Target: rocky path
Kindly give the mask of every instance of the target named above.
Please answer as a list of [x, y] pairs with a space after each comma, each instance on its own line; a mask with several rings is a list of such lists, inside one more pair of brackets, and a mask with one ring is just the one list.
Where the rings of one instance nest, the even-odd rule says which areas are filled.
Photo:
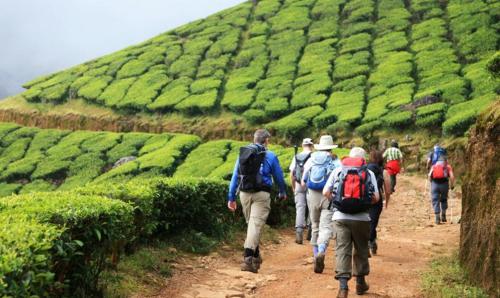
[[[167, 283], [164, 289], [157, 297], [177, 297], [194, 298], [211, 297], [335, 297], [338, 285], [334, 278], [334, 250], [330, 247], [327, 256], [324, 274], [315, 274], [312, 269], [311, 249], [309, 245], [298, 245], [294, 243], [294, 234], [291, 230], [279, 232], [279, 244], [265, 244], [262, 249], [264, 262], [259, 273], [255, 274], [239, 271], [241, 253], [226, 247], [210, 256], [180, 262], [177, 266], [176, 274]], [[398, 181], [397, 192], [393, 197], [388, 209], [384, 209], [379, 226], [379, 254], [370, 259], [371, 273], [367, 279], [371, 287], [365, 297], [420, 297], [420, 273], [426, 269], [431, 258], [441, 255], [449, 254], [457, 248], [459, 237], [459, 226], [457, 222], [460, 212], [460, 195], [455, 196], [453, 200], [454, 224], [434, 225], [429, 215], [431, 211], [428, 202], [428, 197], [423, 195], [425, 182], [423, 178], [412, 176], [401, 176]], [[349, 286], [354, 289], [354, 283], [352, 279]], [[357, 296], [352, 291], [349, 296]]]

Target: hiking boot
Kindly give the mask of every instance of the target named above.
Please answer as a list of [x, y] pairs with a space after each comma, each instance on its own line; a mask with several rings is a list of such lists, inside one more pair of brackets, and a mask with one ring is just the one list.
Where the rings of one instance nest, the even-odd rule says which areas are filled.
[[441, 215], [441, 222], [447, 222], [446, 215], [447, 214], [443, 213]]
[[247, 257], [244, 257], [244, 260], [242, 264], [241, 265], [241, 271], [247, 271], [255, 273], [259, 272], [258, 271], [253, 260], [254, 258], [251, 256]]
[[364, 282], [356, 284], [356, 293], [357, 295], [361, 295], [365, 293], [369, 289], [369, 285], [368, 285], [365, 280]]
[[435, 224], [438, 225], [441, 223], [440, 215], [438, 214], [436, 214], [435, 217]]
[[314, 272], [317, 273], [322, 273], [324, 269], [325, 265], [324, 263], [325, 257], [325, 253], [320, 251], [314, 259]]
[[253, 257], [253, 260], [252, 260], [254, 267], [258, 270], [259, 270], [261, 265], [263, 261], [261, 256], [260, 255], [257, 257]]
[[339, 289], [338, 293], [337, 298], [347, 298], [348, 296], [348, 289]]
[[298, 244], [303, 244], [303, 231], [296, 231], [296, 237], [295, 242]]

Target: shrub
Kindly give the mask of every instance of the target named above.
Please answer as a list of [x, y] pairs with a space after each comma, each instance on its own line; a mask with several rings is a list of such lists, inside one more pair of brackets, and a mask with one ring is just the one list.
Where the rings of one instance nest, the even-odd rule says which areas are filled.
[[417, 117], [421, 117], [436, 113], [444, 114], [446, 108], [446, 104], [441, 102], [440, 102], [432, 104], [428, 105], [427, 105], [417, 108], [416, 113], [417, 111]]
[[[1, 183], [0, 181], [0, 197], [9, 196], [13, 194], [16, 194], [18, 191], [22, 186], [21, 184], [15, 183]], [[1, 286], [1, 282], [0, 284]]]
[[242, 114], [244, 118], [248, 120], [250, 123], [255, 124], [262, 123], [267, 117], [266, 113], [262, 110], [256, 109], [248, 109]]
[[190, 152], [183, 164], [179, 166], [175, 173], [175, 177], [207, 177], [215, 169], [224, 163], [224, 160], [230, 149], [230, 141], [226, 140], [220, 140], [216, 141], [210, 141], [199, 146], [194, 150]]
[[129, 61], [123, 65], [119, 71], [117, 72], [116, 77], [119, 79], [130, 77], [135, 77], [141, 75], [146, 72], [148, 68], [154, 65], [155, 63], [151, 61], [139, 60], [140, 59], [135, 59]]
[[383, 123], [386, 127], [395, 128], [402, 128], [407, 126], [411, 124], [413, 120], [412, 118], [413, 114], [409, 111], [404, 111], [402, 112], [397, 112], [388, 114], [381, 118], [381, 119]]
[[140, 156], [137, 160], [140, 164], [139, 169], [143, 171], [158, 169], [163, 175], [171, 176], [174, 172], [176, 168], [189, 152], [200, 143], [200, 138], [193, 135], [176, 135], [163, 147], [149, 153]]
[[108, 162], [113, 163], [123, 157], [132, 156], [138, 156], [138, 149], [142, 147], [148, 139], [152, 138], [152, 135], [143, 133], [127, 133], [123, 134], [121, 142], [115, 146], [110, 150], [106, 153]]
[[130, 78], [122, 79], [118, 80], [114, 80], [109, 86], [107, 86], [97, 99], [99, 102], [103, 102], [105, 106], [112, 107], [116, 107], [121, 101], [125, 96], [128, 90], [132, 84], [137, 80], [134, 76]]
[[19, 138], [3, 150], [0, 159], [0, 169], [2, 169], [3, 170], [6, 166], [15, 161], [21, 159], [24, 155], [24, 154], [28, 147], [31, 140], [30, 138]]
[[39, 128], [25, 127], [21, 127], [19, 128], [11, 131], [3, 137], [0, 141], [0, 145], [4, 146], [4, 147], [9, 145], [22, 138], [27, 138], [31, 139], [32, 138], [39, 132]]
[[176, 104], [177, 104], [187, 97], [189, 96], [189, 85], [191, 84], [192, 80], [186, 77], [183, 77], [173, 81], [169, 84], [163, 89], [161, 94], [154, 100], [154, 102], [148, 105], [148, 108], [154, 110], [172, 110]]
[[154, 98], [158, 95], [158, 91], [170, 81], [163, 71], [150, 71], [142, 76], [130, 86], [126, 95], [121, 101], [117, 103], [117, 107], [121, 108], [144, 109], [147, 105], [152, 103]]
[[250, 106], [254, 100], [254, 95], [255, 91], [252, 89], [246, 89], [241, 90], [231, 90], [225, 93], [223, 99], [221, 103], [222, 106], [227, 108], [232, 111], [237, 112], [242, 112], [246, 110]]
[[218, 79], [222, 79], [223, 78], [225, 74], [223, 72], [220, 78], [217, 74], [216, 76], [217, 71], [223, 70], [226, 68], [229, 61], [230, 57], [229, 55], [222, 55], [216, 58], [212, 58], [204, 59], [201, 63], [198, 69], [197, 76], [198, 78], [207, 77], [213, 77]]
[[419, 127], [424, 127], [435, 128], [440, 126], [443, 121], [443, 117], [444, 118], [442, 113], [432, 113], [434, 114], [429, 114], [421, 117], [417, 117], [415, 124]]
[[107, 76], [103, 76], [101, 77], [97, 77], [91, 80], [86, 84], [78, 90], [78, 96], [80, 96], [89, 100], [95, 100], [99, 98], [99, 96], [112, 80], [114, 78]]
[[279, 0], [271, 0], [267, 1], [259, 1], [255, 9], [254, 15], [256, 19], [265, 20], [274, 15], [279, 9], [281, 5]]
[[192, 95], [186, 98], [176, 105], [175, 109], [185, 113], [193, 114], [194, 113], [204, 113], [209, 112], [214, 109], [215, 105], [217, 101], [218, 91], [216, 90], [211, 90], [202, 94]]
[[267, 124], [266, 127], [272, 130], [280, 133], [286, 136], [295, 136], [308, 126], [312, 119], [324, 110], [319, 106], [312, 106], [298, 110], [291, 114], [273, 122]]
[[183, 55], [172, 63], [169, 69], [168, 74], [175, 77], [180, 77], [184, 76], [193, 78], [196, 72], [196, 68], [201, 57], [197, 55]]
[[218, 89], [221, 84], [221, 81], [217, 79], [207, 78], [203, 78], [205, 79], [200, 79], [196, 80], [192, 83], [190, 88], [191, 92], [192, 93], [197, 94], [201, 94], [212, 89]]
[[271, 99], [267, 104], [266, 104], [264, 108], [266, 115], [270, 118], [274, 118], [279, 117], [285, 114], [286, 114], [289, 109], [289, 106], [288, 99], [280, 97]]
[[38, 179], [40, 180], [35, 180], [30, 183], [26, 184], [20, 189], [19, 194], [25, 194], [35, 192], [48, 192], [52, 191], [57, 187], [51, 183], [44, 180]]
[[285, 8], [280, 9], [277, 14], [269, 19], [269, 21], [271, 24], [271, 30], [274, 32], [280, 32], [287, 29], [291, 30], [302, 29], [306, 28], [310, 22], [308, 9], [305, 7], [290, 6]]
[[41, 153], [37, 152], [16, 161], [12, 162], [4, 169], [0, 175], [0, 179], [7, 180], [17, 180], [23, 178], [28, 178], [35, 169], [38, 162], [42, 159], [43, 155]]
[[[51, 293], [48, 295], [75, 295], [79, 296], [90, 295], [95, 291], [99, 274], [104, 268], [110, 255], [115, 261], [131, 234], [133, 208], [126, 203], [95, 196], [85, 196], [62, 193], [36, 194], [11, 197], [0, 202], [1, 216], [9, 215], [9, 222], [14, 223], [20, 218], [23, 227], [25, 223], [30, 228], [35, 228], [24, 220], [30, 217], [41, 223], [42, 234], [34, 234], [35, 230], [27, 234], [25, 230], [21, 230], [23, 236], [32, 235], [36, 238], [22, 238], [23, 240], [5, 242], [4, 250], [19, 254], [18, 264], [14, 267], [2, 267], [3, 283], [7, 286], [2, 289], [2, 295], [7, 294], [17, 295], [23, 293]], [[37, 255], [35, 265], [29, 262], [30, 258], [22, 257], [24, 252], [30, 254], [32, 248]], [[8, 230], [19, 231], [20, 224], [15, 224]], [[42, 246], [35, 245], [33, 241], [40, 242]], [[31, 279], [19, 273], [26, 273]], [[4, 237], [10, 233], [0, 233]], [[63, 288], [61, 282], [65, 283], [67, 287]]]
[[355, 52], [363, 50], [368, 48], [371, 40], [372, 39], [370, 35], [371, 34], [364, 33], [360, 33], [341, 40], [340, 43], [341, 47], [340, 54], [345, 54], [351, 52]]

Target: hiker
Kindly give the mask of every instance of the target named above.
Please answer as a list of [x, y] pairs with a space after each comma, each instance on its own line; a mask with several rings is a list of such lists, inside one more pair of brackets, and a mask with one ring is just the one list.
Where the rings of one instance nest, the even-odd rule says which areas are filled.
[[368, 245], [372, 255], [377, 255], [378, 246], [376, 241], [377, 237], [377, 228], [379, 221], [380, 215], [383, 209], [383, 202], [382, 198], [385, 194], [385, 207], [387, 209], [390, 198], [390, 187], [389, 175], [387, 171], [383, 168], [384, 159], [381, 152], [375, 149], [370, 151], [370, 159], [367, 168], [374, 173], [377, 183], [377, 185], [381, 199], [375, 204], [371, 206], [369, 213], [371, 222], [370, 223], [370, 235]]
[[240, 154], [235, 164], [233, 173], [229, 188], [228, 201], [228, 208], [233, 212], [238, 208], [235, 200], [238, 190], [244, 216], [248, 226], [246, 239], [244, 245], [244, 259], [240, 270], [257, 273], [262, 263], [262, 259], [259, 249], [259, 244], [261, 231], [266, 221], [270, 211], [270, 195], [273, 184], [273, 181], [278, 184], [279, 190], [279, 198], [286, 199], [286, 188], [282, 170], [277, 157], [272, 151], [267, 150], [271, 135], [266, 129], [258, 129], [254, 135], [254, 143], [240, 148]]
[[435, 215], [435, 223], [439, 224], [447, 221], [446, 216], [446, 212], [448, 205], [448, 195], [449, 189], [454, 190], [455, 179], [452, 167], [450, 165], [445, 157], [441, 156], [440, 158], [436, 158], [434, 164], [431, 157], [431, 168], [428, 177], [431, 182], [431, 196], [432, 204]]
[[446, 149], [445, 149], [438, 144], [435, 144], [434, 148], [433, 149], [428, 155], [426, 166], [427, 166], [427, 170], [430, 170], [431, 166], [432, 166], [438, 161], [443, 161], [447, 160], [447, 154]]
[[324, 269], [324, 260], [329, 241], [333, 234], [331, 218], [332, 218], [332, 212], [329, 207], [329, 200], [323, 196], [322, 192], [330, 174], [335, 168], [340, 167], [340, 163], [336, 155], [332, 154], [332, 149], [338, 146], [334, 144], [331, 135], [325, 135], [320, 138], [319, 144], [314, 144], [315, 151], [306, 163], [304, 167], [304, 174], [302, 180], [302, 186], [307, 189], [307, 203], [310, 214], [310, 218], [312, 227], [312, 236], [310, 242], [313, 248], [314, 266], [314, 272], [318, 273], [322, 273]]
[[290, 171], [290, 178], [293, 192], [294, 192], [296, 211], [296, 218], [295, 222], [296, 234], [296, 238], [295, 242], [298, 244], [303, 244], [303, 232], [306, 225], [306, 207], [307, 209], [306, 193], [307, 191], [305, 187], [302, 187], [301, 182], [303, 174], [305, 164], [310, 157], [312, 153], [313, 149], [313, 144], [312, 139], [308, 138], [304, 138], [302, 142], [302, 152], [297, 154], [297, 151], [289, 167]]
[[365, 150], [359, 147], [355, 147], [350, 150], [349, 157], [342, 159], [342, 167], [335, 169], [328, 179], [323, 191], [324, 196], [332, 200], [334, 228], [336, 235], [336, 273], [335, 277], [340, 283], [338, 298], [348, 297], [348, 282], [352, 275], [356, 276], [356, 293], [360, 295], [365, 293], [369, 288], [364, 276], [369, 275], [369, 252], [368, 243], [370, 235], [370, 221], [369, 210], [371, 206], [379, 201], [380, 197], [375, 174], [367, 168], [365, 158]]
[[403, 155], [399, 147], [398, 143], [394, 140], [391, 141], [391, 147], [386, 149], [383, 154], [383, 158], [386, 159], [386, 169], [390, 177], [391, 193], [395, 193], [396, 180], [396, 176], [400, 173], [403, 162]]

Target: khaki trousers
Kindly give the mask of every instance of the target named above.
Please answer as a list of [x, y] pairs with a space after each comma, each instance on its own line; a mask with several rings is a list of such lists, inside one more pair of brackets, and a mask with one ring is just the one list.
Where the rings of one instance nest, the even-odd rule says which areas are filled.
[[370, 221], [340, 220], [334, 220], [334, 226], [336, 233], [336, 279], [343, 278], [351, 279], [351, 276], [363, 276], [368, 275], [370, 270], [368, 258], [369, 253], [368, 242], [370, 234]]
[[244, 246], [244, 248], [255, 250], [259, 244], [261, 231], [266, 222], [268, 216], [270, 212], [270, 193], [262, 191], [254, 193], [240, 192], [240, 199], [244, 216], [247, 223], [247, 234]]
[[311, 222], [312, 236], [310, 243], [314, 246], [322, 244], [328, 246], [330, 238], [332, 237], [333, 233], [332, 219], [333, 211], [328, 209], [330, 202], [327, 198], [323, 196], [322, 192], [309, 189], [307, 195], [307, 204], [309, 209], [309, 213]]

